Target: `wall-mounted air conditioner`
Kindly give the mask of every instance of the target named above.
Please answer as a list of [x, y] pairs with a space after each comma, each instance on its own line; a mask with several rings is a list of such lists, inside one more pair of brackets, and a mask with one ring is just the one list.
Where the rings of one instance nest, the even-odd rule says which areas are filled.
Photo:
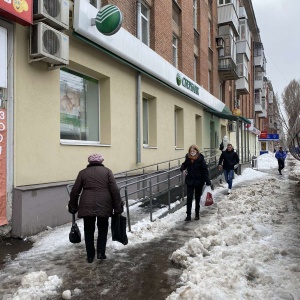
[[69, 37], [61, 32], [56, 30], [40, 21], [32, 26], [31, 30], [30, 47], [30, 57], [32, 61], [38, 60], [42, 60], [50, 63], [54, 65], [67, 65], [69, 62]]
[[228, 131], [231, 132], [236, 132], [236, 124], [234, 123], [229, 123], [228, 126]]
[[45, 23], [58, 30], [63, 29], [69, 29], [69, 0], [34, 0], [33, 5], [33, 18], [35, 22], [41, 21]]

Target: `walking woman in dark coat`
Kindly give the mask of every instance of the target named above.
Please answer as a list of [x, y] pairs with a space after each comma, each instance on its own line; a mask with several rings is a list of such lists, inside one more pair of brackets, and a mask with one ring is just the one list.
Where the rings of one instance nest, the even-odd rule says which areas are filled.
[[92, 263], [95, 256], [94, 236], [96, 219], [97, 221], [98, 233], [97, 246], [97, 259], [103, 259], [107, 258], [105, 254], [108, 230], [108, 218], [111, 217], [113, 212], [116, 214], [121, 214], [123, 210], [119, 189], [116, 183], [115, 179], [111, 170], [105, 167], [102, 163], [104, 160], [103, 156], [98, 154], [93, 154], [88, 157], [88, 167], [80, 171], [70, 194], [69, 208], [69, 212], [75, 214], [78, 210], [78, 217], [83, 218], [85, 242], [87, 255], [87, 262]]
[[207, 165], [202, 154], [201, 154], [197, 145], [190, 145], [188, 152], [185, 157], [185, 161], [182, 164], [180, 170], [182, 172], [184, 171], [186, 175], [185, 180], [187, 187], [187, 216], [185, 221], [191, 221], [191, 213], [193, 196], [195, 190], [195, 220], [199, 220], [200, 204], [200, 199], [202, 192], [203, 187], [205, 183], [210, 186], [211, 182], [209, 178], [209, 174]]

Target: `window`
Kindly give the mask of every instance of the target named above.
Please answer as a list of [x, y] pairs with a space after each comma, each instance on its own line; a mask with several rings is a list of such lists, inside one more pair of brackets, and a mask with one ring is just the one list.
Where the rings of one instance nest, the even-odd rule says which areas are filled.
[[247, 58], [245, 54], [240, 54], [242, 53], [238, 54], [237, 55], [237, 73], [239, 77], [245, 77], [248, 81], [248, 67], [249, 63]]
[[198, 30], [196, 29], [198, 29], [197, 26], [198, 13], [197, 8], [198, 10], [198, 3], [197, 5], [198, 0], [193, 0], [193, 19], [194, 29]]
[[178, 39], [174, 34], [173, 36], [172, 42], [173, 54], [173, 66], [177, 68], [178, 68]]
[[269, 123], [272, 124], [273, 124], [273, 116], [269, 116]]
[[212, 72], [210, 69], [208, 72], [208, 92], [210, 92], [211, 94], [212, 90]]
[[143, 143], [144, 145], [148, 145], [149, 143], [149, 113], [148, 100], [145, 98], [143, 98]]
[[196, 138], [195, 140], [197, 145], [201, 148], [202, 146], [202, 121], [201, 116], [197, 115], [195, 117], [195, 126], [196, 126], [195, 130], [196, 134]]
[[99, 82], [95, 79], [67, 69], [61, 69], [60, 72], [60, 139], [69, 140], [99, 142], [100, 138], [99, 133]]
[[183, 148], [184, 146], [184, 136], [183, 131], [184, 133], [183, 118], [183, 109], [179, 107], [175, 106], [174, 115], [174, 126], [175, 132], [174, 130], [175, 136], [175, 148]]
[[101, 0], [90, 0], [90, 4], [97, 8], [98, 9], [102, 8], [101, 7]]
[[212, 23], [210, 19], [208, 19], [208, 44], [209, 48], [212, 48], [211, 41], [212, 27]]
[[156, 98], [153, 97], [147, 94], [143, 93], [143, 108], [142, 106], [143, 112], [143, 144], [144, 146], [155, 147], [157, 146], [157, 123], [156, 102]]
[[142, 3], [140, 3], [140, 18], [141, 18], [140, 22], [141, 26], [140, 30], [141, 34], [141, 39], [143, 43], [149, 46], [149, 18], [150, 12], [149, 8]]
[[198, 78], [197, 74], [198, 66], [198, 60], [197, 56], [194, 56], [194, 63], [193, 67], [194, 71], [194, 81], [197, 82], [197, 78]]
[[261, 104], [261, 90], [259, 89], [255, 89], [254, 95], [255, 97], [255, 104]]
[[232, 3], [232, 0], [219, 0], [218, 2], [218, 6], [219, 5], [229, 4]]

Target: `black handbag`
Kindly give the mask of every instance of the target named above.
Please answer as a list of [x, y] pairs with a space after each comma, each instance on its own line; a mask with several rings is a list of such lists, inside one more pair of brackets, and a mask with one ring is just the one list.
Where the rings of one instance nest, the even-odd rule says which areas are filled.
[[69, 234], [69, 241], [72, 243], [80, 243], [81, 241], [81, 233], [77, 224], [75, 221], [75, 214], [72, 214], [72, 223], [71, 230]]
[[117, 241], [123, 244], [124, 245], [128, 244], [128, 240], [126, 232], [126, 217], [123, 216], [119, 214], [113, 214], [112, 218], [111, 227], [112, 239], [113, 241]]

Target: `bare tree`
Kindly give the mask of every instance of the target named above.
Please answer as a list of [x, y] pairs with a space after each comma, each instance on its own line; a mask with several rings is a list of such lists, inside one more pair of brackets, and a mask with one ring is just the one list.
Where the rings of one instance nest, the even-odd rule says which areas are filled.
[[284, 118], [280, 120], [282, 121], [282, 123], [286, 128], [287, 135], [287, 139], [288, 141], [294, 138], [296, 134], [300, 131], [300, 80], [298, 80], [298, 81], [294, 79], [290, 81], [290, 82], [285, 88], [282, 94], [282, 99], [287, 121], [286, 122]]

